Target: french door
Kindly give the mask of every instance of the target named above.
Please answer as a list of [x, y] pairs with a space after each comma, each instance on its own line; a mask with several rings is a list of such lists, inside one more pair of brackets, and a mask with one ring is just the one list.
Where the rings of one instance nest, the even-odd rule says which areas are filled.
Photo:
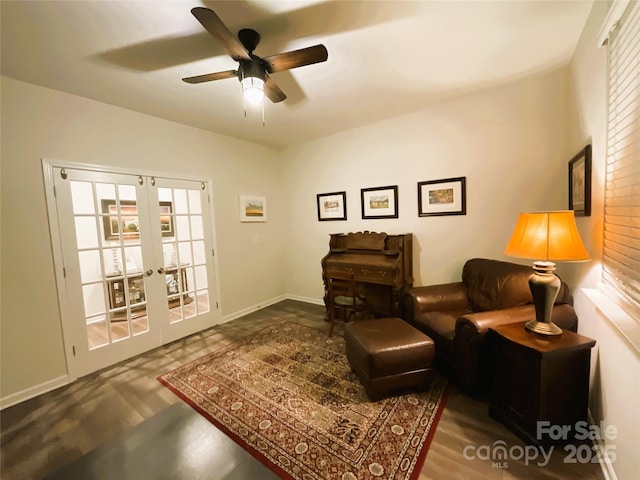
[[216, 324], [219, 318], [209, 195], [205, 182], [44, 165], [52, 185], [53, 199], [52, 238], [59, 238], [57, 263], [62, 265], [62, 278], [57, 279], [70, 377], [79, 377]]

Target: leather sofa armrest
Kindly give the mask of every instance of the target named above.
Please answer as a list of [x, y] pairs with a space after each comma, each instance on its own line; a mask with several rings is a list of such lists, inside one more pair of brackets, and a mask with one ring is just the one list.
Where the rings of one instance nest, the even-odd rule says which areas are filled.
[[[532, 304], [507, 309], [475, 313], [465, 315], [459, 318], [456, 323], [456, 338], [459, 332], [464, 336], [470, 334], [477, 334], [484, 335], [491, 327], [523, 321], [527, 321], [535, 318], [535, 310]], [[562, 328], [573, 331], [577, 331], [577, 317], [572, 306], [568, 304], [556, 304], [553, 308], [551, 316], [552, 321]]]
[[[526, 305], [508, 309], [467, 314], [457, 319], [454, 343], [458, 382], [463, 391], [467, 393], [475, 393], [486, 391], [490, 385], [492, 372], [490, 345], [485, 336], [489, 328], [501, 325], [530, 320], [535, 318], [534, 305]], [[551, 320], [562, 328], [573, 331], [577, 331], [577, 316], [572, 306], [567, 304], [555, 305], [552, 311]]]
[[407, 296], [408, 297], [407, 304], [409, 313], [409, 318], [412, 320], [415, 314], [432, 311], [446, 311], [465, 310], [468, 304], [466, 288], [462, 282], [442, 284], [415, 287], [409, 290]]
[[465, 315], [459, 318], [456, 323], [456, 336], [461, 332], [463, 336], [468, 334], [479, 335], [484, 335], [488, 330], [491, 327], [523, 321], [527, 321], [535, 318], [535, 310], [532, 304], [522, 306], [514, 307], [507, 309], [479, 312]]

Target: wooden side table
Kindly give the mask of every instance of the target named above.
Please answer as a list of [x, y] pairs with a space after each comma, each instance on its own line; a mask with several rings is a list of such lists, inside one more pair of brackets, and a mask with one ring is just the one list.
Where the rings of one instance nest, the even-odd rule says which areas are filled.
[[570, 442], [576, 432], [576, 426], [585, 428], [588, 424], [578, 424], [587, 421], [590, 361], [590, 349], [596, 344], [594, 340], [563, 329], [562, 335], [554, 336], [539, 335], [525, 330], [525, 321], [490, 328], [488, 333], [493, 354], [493, 385], [489, 411], [490, 416], [503, 423], [528, 443], [540, 445]]

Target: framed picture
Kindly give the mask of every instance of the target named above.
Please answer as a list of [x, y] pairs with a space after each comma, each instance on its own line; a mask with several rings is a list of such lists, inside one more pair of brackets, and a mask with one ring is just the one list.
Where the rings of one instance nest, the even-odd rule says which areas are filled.
[[346, 207], [346, 192], [335, 192], [331, 193], [317, 194], [317, 205], [318, 221], [347, 220]]
[[261, 196], [239, 195], [240, 213], [240, 222], [267, 222], [267, 215], [266, 198]]
[[574, 211], [575, 216], [591, 216], [591, 174], [592, 164], [591, 145], [589, 144], [580, 152], [571, 159], [569, 163], [569, 209]]
[[381, 187], [361, 189], [361, 199], [362, 219], [398, 218], [398, 186], [387, 186]]
[[454, 215], [466, 215], [466, 177], [455, 177], [446, 179], [418, 182], [418, 217]]
[[[102, 213], [107, 215], [102, 216], [103, 222], [104, 237], [106, 241], [118, 240], [121, 232], [124, 240], [139, 239], [139, 218], [137, 208], [137, 202], [130, 200], [120, 200], [120, 220], [118, 217], [117, 204], [115, 199], [102, 199], [101, 202]], [[159, 201], [160, 221], [162, 236], [167, 237], [174, 236], [174, 226], [172, 214], [172, 202], [168, 201]]]

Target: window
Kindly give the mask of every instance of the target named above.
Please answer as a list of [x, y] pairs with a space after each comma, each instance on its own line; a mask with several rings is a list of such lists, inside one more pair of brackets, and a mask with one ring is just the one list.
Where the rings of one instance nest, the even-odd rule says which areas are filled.
[[603, 281], [605, 292], [640, 323], [640, 2], [614, 2], [611, 9], [619, 19], [608, 17], [607, 35], [609, 66], [608, 124], [604, 219]]

